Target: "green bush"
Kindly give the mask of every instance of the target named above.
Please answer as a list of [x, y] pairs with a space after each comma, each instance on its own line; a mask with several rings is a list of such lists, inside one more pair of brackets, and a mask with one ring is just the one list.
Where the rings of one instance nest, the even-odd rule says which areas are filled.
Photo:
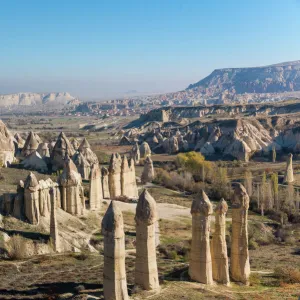
[[274, 277], [278, 278], [281, 282], [293, 284], [298, 283], [300, 283], [300, 269], [298, 268], [296, 268], [287, 266], [283, 268], [281, 267], [279, 267], [275, 268], [274, 273]]

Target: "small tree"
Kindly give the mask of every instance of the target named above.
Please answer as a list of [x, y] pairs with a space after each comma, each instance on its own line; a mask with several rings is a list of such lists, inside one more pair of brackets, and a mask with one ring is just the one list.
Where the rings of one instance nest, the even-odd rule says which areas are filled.
[[275, 206], [275, 208], [278, 212], [279, 208], [278, 193], [278, 173], [273, 173], [271, 176], [271, 184], [273, 195], [274, 202]]

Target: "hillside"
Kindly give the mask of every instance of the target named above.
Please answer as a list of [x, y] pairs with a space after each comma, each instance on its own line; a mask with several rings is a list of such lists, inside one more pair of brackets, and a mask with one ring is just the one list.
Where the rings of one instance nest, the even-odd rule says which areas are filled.
[[70, 93], [64, 92], [60, 92], [58, 93], [22, 93], [12, 94], [0, 95], [0, 106], [2, 107], [19, 106], [24, 106], [47, 105], [51, 105], [55, 104], [60, 105], [64, 105], [68, 103], [68, 102], [77, 99], [69, 94]]
[[215, 69], [210, 75], [196, 83], [188, 86], [187, 91], [192, 90], [204, 96], [217, 97], [227, 90], [232, 94], [255, 93], [278, 93], [300, 91], [300, 61], [292, 61], [294, 62], [289, 62], [260, 67], [242, 68], [235, 68]]

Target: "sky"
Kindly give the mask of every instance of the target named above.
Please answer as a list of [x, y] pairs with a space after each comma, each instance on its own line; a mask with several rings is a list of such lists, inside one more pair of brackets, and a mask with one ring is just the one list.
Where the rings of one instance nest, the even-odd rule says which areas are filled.
[[161, 93], [181, 90], [207, 76], [215, 69], [227, 67], [253, 67], [294, 60], [300, 60], [300, 0], [294, 0], [126, 0], [87, 0], [83, 1], [55, 0], [48, 1], [34, 0], [0, 0], [0, 94], [24, 92], [51, 92], [66, 91], [82, 99], [102, 99], [122, 96], [133, 90], [140, 94]]

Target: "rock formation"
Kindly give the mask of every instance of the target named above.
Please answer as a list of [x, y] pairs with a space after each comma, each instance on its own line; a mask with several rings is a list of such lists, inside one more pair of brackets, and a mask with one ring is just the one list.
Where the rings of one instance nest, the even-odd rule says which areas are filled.
[[140, 147], [140, 157], [142, 158], [146, 158], [147, 156], [151, 156], [151, 150], [149, 144], [147, 142], [143, 142]]
[[24, 182], [21, 180], [20, 180], [18, 185], [17, 186], [17, 194], [16, 194], [14, 202], [14, 206], [12, 215], [16, 218], [18, 219], [22, 219], [24, 215]]
[[103, 197], [104, 199], [108, 199], [110, 198], [109, 183], [109, 173], [107, 168], [103, 167], [102, 167], [101, 171], [102, 175], [101, 182], [102, 180]]
[[50, 215], [51, 209], [50, 188], [52, 187], [53, 183], [51, 179], [50, 180], [43, 181], [45, 180], [40, 180], [39, 183], [39, 207], [40, 215], [44, 217], [49, 217]]
[[126, 155], [124, 155], [122, 160], [121, 169], [121, 192], [122, 196], [124, 196], [130, 199], [134, 198], [138, 198], [138, 193], [135, 176], [135, 169], [133, 160], [131, 160], [130, 164], [130, 168], [128, 162]]
[[213, 284], [212, 271], [212, 266], [209, 235], [210, 233], [210, 217], [213, 212], [212, 205], [207, 195], [202, 190], [202, 196], [198, 199], [193, 200], [191, 209], [192, 219], [192, 239], [190, 257], [189, 274], [192, 279], [198, 282], [205, 284]]
[[230, 283], [229, 275], [228, 258], [227, 254], [226, 233], [226, 214], [228, 209], [228, 205], [224, 199], [221, 199], [217, 206], [215, 210], [215, 229], [212, 240], [211, 247], [212, 265], [212, 269], [213, 279], [218, 282], [227, 285]]
[[33, 152], [26, 156], [24, 160], [21, 162], [21, 166], [25, 169], [38, 171], [44, 173], [45, 173], [48, 171], [48, 167], [46, 162], [36, 150], [33, 151]]
[[90, 145], [86, 138], [84, 138], [78, 149], [78, 152], [82, 154], [85, 158], [87, 161], [91, 166], [96, 163], [99, 163], [97, 156], [91, 149]]
[[111, 202], [102, 220], [102, 233], [104, 236], [104, 258], [103, 281], [104, 298], [114, 300], [125, 300], [129, 299], [128, 295], [125, 265], [125, 241], [123, 223], [123, 218], [121, 210], [118, 208], [116, 200]]
[[48, 143], [40, 143], [37, 149], [37, 151], [40, 155], [42, 157], [50, 157], [50, 154], [49, 150]]
[[77, 151], [80, 145], [79, 141], [75, 138], [72, 138], [71, 143], [71, 144], [73, 147], [75, 151]]
[[157, 268], [156, 253], [155, 232], [156, 232], [155, 226], [157, 219], [156, 202], [146, 189], [140, 195], [136, 209], [135, 222], [136, 220], [136, 251], [135, 274], [135, 284], [136, 284], [146, 290], [154, 290], [159, 288], [158, 272]]
[[152, 182], [155, 176], [153, 164], [152, 160], [149, 155], [144, 161], [144, 167], [143, 172], [141, 176], [141, 181], [144, 185], [145, 184], [148, 182]]
[[55, 252], [59, 252], [61, 250], [60, 247], [60, 240], [58, 230], [56, 215], [56, 207], [57, 203], [56, 199], [57, 197], [56, 195], [57, 189], [52, 187], [50, 190], [51, 205], [50, 224], [50, 236], [51, 242], [53, 249]]
[[0, 120], [0, 165], [4, 167], [6, 167], [14, 161], [15, 147], [14, 142], [14, 138], [8, 130], [5, 124]]
[[289, 154], [287, 161], [286, 169], [284, 177], [284, 181], [282, 182], [287, 183], [292, 183], [294, 181], [293, 168], [292, 161], [293, 155], [291, 154]]
[[55, 145], [51, 153], [51, 156], [52, 170], [55, 171], [59, 170], [64, 168], [64, 161], [66, 157], [67, 156], [72, 157], [74, 154], [74, 149], [68, 139], [62, 131], [59, 135]]
[[234, 183], [233, 187], [234, 189], [234, 194], [232, 200], [232, 222], [231, 263], [230, 272], [231, 270], [231, 276], [233, 280], [247, 284], [249, 283], [250, 267], [249, 261], [248, 242], [248, 219], [249, 197], [243, 185], [239, 183]]
[[101, 178], [101, 172], [98, 163], [94, 163], [91, 170], [90, 183], [90, 187], [89, 196], [90, 208], [91, 210], [100, 209], [103, 198], [103, 194]]
[[113, 200], [121, 196], [121, 158], [119, 154], [112, 154], [109, 167], [109, 184], [110, 196]]
[[130, 155], [130, 156], [134, 161], [136, 165], [139, 164], [140, 158], [140, 151], [138, 143], [135, 143], [135, 144], [132, 149]]
[[39, 184], [34, 174], [30, 173], [26, 179], [24, 183], [24, 197], [25, 211], [25, 215], [29, 223], [36, 225], [39, 223], [40, 214], [39, 209]]
[[32, 132], [30, 132], [26, 140], [23, 148], [21, 152], [22, 157], [25, 157], [29, 155], [38, 149], [38, 148], [40, 141], [36, 134]]
[[19, 133], [16, 133], [14, 136], [16, 142], [17, 148], [21, 149], [23, 148], [25, 144], [25, 140], [21, 137]]
[[81, 175], [82, 179], [88, 180], [90, 177], [91, 170], [91, 166], [90, 164], [82, 153], [78, 152], [73, 156], [73, 160], [78, 170], [78, 171]]
[[85, 204], [82, 185], [81, 184], [81, 175], [77, 172], [77, 168], [71, 159], [67, 156], [65, 160], [65, 166], [63, 172], [59, 178], [59, 183], [61, 187], [62, 209], [73, 215], [82, 215], [85, 209]]

